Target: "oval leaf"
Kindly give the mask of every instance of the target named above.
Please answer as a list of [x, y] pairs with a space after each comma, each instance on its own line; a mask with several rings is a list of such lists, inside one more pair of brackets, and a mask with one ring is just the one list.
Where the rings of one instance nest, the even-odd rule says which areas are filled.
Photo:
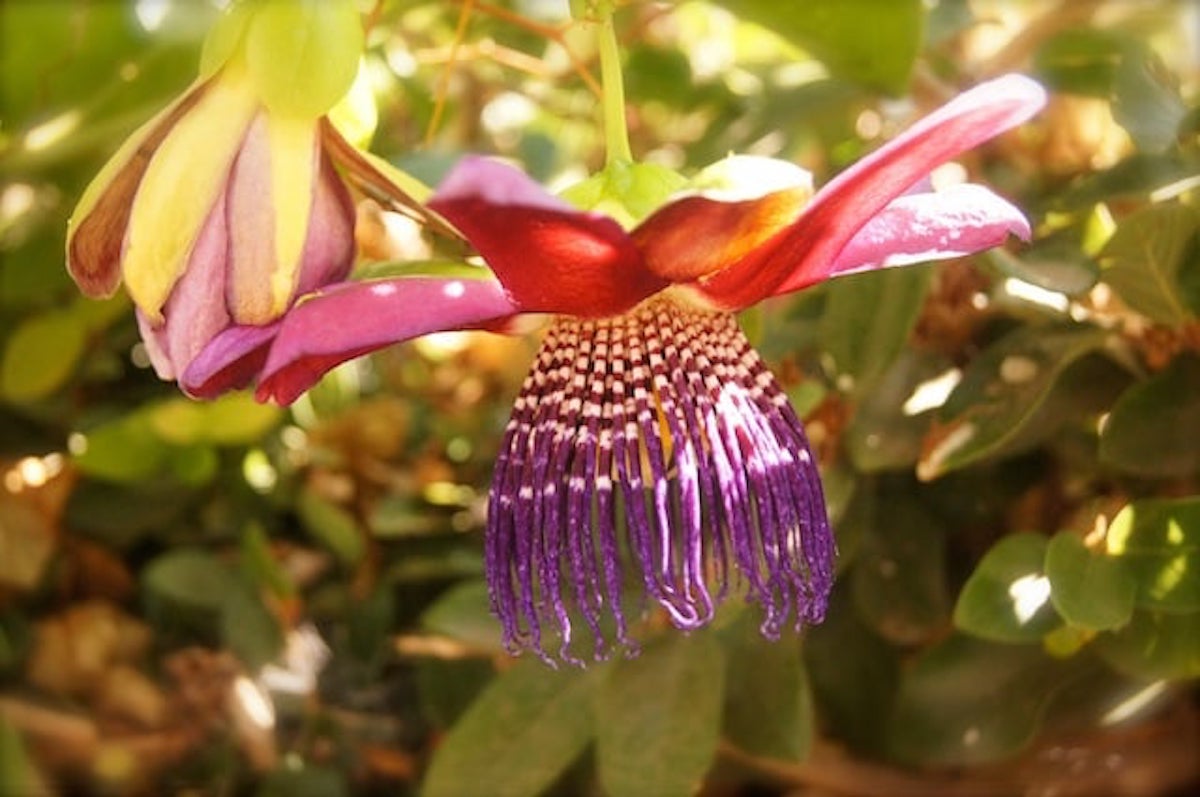
[[985, 555], [963, 587], [954, 612], [954, 623], [960, 629], [975, 636], [995, 641], [1021, 643], [1036, 642], [1060, 623], [1050, 601], [1051, 586], [1043, 571], [1047, 545], [1046, 538], [1037, 534], [1023, 533], [1004, 537]]
[[1138, 607], [1174, 612], [1200, 612], [1200, 496], [1183, 499], [1153, 499], [1136, 502], [1125, 507], [1112, 522], [1107, 535], [1107, 551], [1125, 564], [1136, 582]]
[[1071, 625], [1090, 630], [1105, 630], [1119, 627], [1128, 622], [1133, 613], [1136, 584], [1119, 559], [1089, 550], [1078, 536], [1068, 532], [1060, 532], [1051, 538], [1047, 546], [1045, 561], [1045, 572], [1051, 587], [1050, 598], [1060, 615]]
[[618, 795], [654, 795], [661, 797], [694, 795], [712, 761], [718, 739], [723, 701], [724, 659], [711, 633], [698, 633], [691, 636], [669, 635], [648, 648], [637, 658], [615, 664], [596, 696], [598, 774], [607, 793]]
[[83, 352], [86, 341], [86, 325], [79, 314], [66, 311], [58, 311], [32, 317], [17, 327], [7, 341], [0, 364], [0, 394], [14, 402], [30, 402], [46, 397], [63, 385], [73, 372]]
[[525, 659], [491, 683], [446, 736], [434, 757], [422, 789], [423, 797], [533, 797], [544, 791], [581, 753], [592, 737], [592, 703], [596, 671], [551, 671], [540, 661]]
[[1193, 208], [1177, 203], [1167, 203], [1146, 208], [1123, 220], [1101, 253], [1102, 277], [1132, 308], [1154, 321], [1177, 327], [1194, 317], [1183, 298], [1179, 282], [1179, 273], [1186, 257], [1196, 244], [1197, 233], [1200, 228], [1200, 216]]
[[1183, 355], [1175, 358], [1166, 369], [1126, 391], [1115, 404], [1101, 434], [1100, 453], [1102, 460], [1126, 472], [1151, 478], [1188, 476], [1200, 471], [1200, 395], [1200, 357]]

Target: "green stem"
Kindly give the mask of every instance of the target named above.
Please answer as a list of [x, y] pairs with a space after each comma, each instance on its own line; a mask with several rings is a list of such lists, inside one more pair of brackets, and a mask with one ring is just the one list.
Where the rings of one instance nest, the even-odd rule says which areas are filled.
[[633, 162], [632, 153], [628, 137], [625, 112], [625, 100], [619, 52], [611, 6], [604, 2], [598, 25], [597, 38], [600, 60], [603, 91], [603, 112], [606, 149], [606, 165]]

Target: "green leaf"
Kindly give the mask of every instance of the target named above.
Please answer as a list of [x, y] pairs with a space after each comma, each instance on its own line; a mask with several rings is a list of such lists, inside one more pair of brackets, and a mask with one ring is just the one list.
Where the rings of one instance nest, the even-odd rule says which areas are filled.
[[145, 568], [142, 574], [145, 589], [151, 596], [177, 606], [183, 606], [217, 612], [223, 605], [226, 595], [235, 585], [234, 577], [228, 568], [212, 554], [199, 549], [186, 548], [171, 551], [158, 557]]
[[1200, 471], [1200, 385], [1200, 357], [1185, 354], [1175, 358], [1164, 370], [1127, 390], [1114, 405], [1101, 433], [1100, 456], [1103, 461], [1123, 471], [1145, 477], [1185, 477]]
[[336, 556], [343, 565], [351, 567], [357, 564], [364, 554], [366, 545], [362, 530], [353, 515], [341, 507], [321, 497], [311, 490], [304, 490], [296, 501], [296, 510], [306, 530]]
[[422, 615], [422, 625], [428, 630], [446, 635], [485, 650], [503, 650], [503, 645], [499, 625], [491, 613], [486, 582], [475, 580], [461, 583], [452, 587], [439, 597]]
[[86, 442], [84, 450], [74, 456], [75, 463], [83, 473], [106, 481], [128, 483], [144, 481], [160, 474], [166, 466], [170, 452], [169, 448], [157, 435], [144, 414], [136, 413], [122, 417], [86, 432], [84, 438]]
[[311, 765], [289, 761], [285, 766], [270, 773], [264, 778], [261, 785], [255, 793], [255, 797], [348, 797], [351, 793], [344, 773], [332, 767]]
[[923, 442], [931, 421], [931, 409], [914, 410], [908, 403], [920, 388], [948, 374], [951, 369], [951, 362], [943, 355], [905, 348], [870, 390], [860, 394], [859, 403], [843, 436], [846, 449], [857, 470], [868, 473], [886, 470], [911, 470], [919, 459]]
[[1048, 88], [1062, 92], [1105, 98], [1110, 95], [1123, 55], [1123, 47], [1119, 37], [1109, 32], [1093, 29], [1078, 28], [1065, 31], [1047, 40], [1036, 52], [1033, 64], [1034, 73]]
[[578, 757], [593, 737], [592, 697], [596, 684], [598, 670], [551, 671], [541, 662], [526, 658], [492, 682], [444, 738], [434, 756], [422, 788], [422, 797], [534, 797], [544, 791]]
[[1024, 326], [999, 340], [974, 359], [938, 414], [942, 425], [938, 439], [926, 449], [916, 471], [922, 480], [932, 480], [943, 474], [985, 458], [1014, 452], [1039, 440], [1069, 418], [1077, 418], [1084, 409], [1078, 402], [1100, 403], [1110, 386], [1111, 378], [1099, 370], [1073, 373], [1080, 385], [1071, 385], [1064, 377], [1069, 367], [1104, 346], [1109, 333], [1097, 328], [1065, 324], [1045, 326]]
[[284, 635], [278, 619], [267, 608], [260, 593], [250, 585], [230, 574], [230, 586], [221, 596], [220, 615], [220, 633], [222, 641], [250, 671], [257, 671], [280, 655], [284, 644]]
[[1180, 326], [1194, 317], [1183, 299], [1178, 277], [1186, 258], [1195, 251], [1200, 223], [1200, 214], [1190, 207], [1179, 203], [1165, 203], [1143, 209], [1123, 220], [1100, 254], [1102, 277], [1133, 309], [1154, 321], [1176, 327]]
[[827, 285], [825, 311], [821, 321], [821, 335], [826, 350], [833, 359], [839, 382], [850, 381], [849, 391], [858, 396], [869, 395], [875, 384], [904, 348], [922, 307], [934, 272], [929, 268], [902, 268], [881, 270], [834, 280]]
[[1103, 630], [1117, 628], [1128, 622], [1133, 613], [1136, 584], [1119, 559], [1089, 550], [1078, 536], [1069, 532], [1060, 532], [1052, 537], [1047, 546], [1044, 567], [1051, 589], [1050, 598], [1060, 615], [1073, 626], [1091, 630]]
[[673, 634], [658, 639], [636, 658], [615, 663], [596, 695], [597, 743], [597, 764], [600, 780], [606, 792], [615, 795], [655, 795], [659, 797], [681, 797], [695, 793], [711, 763], [719, 736], [724, 688], [724, 659], [712, 633], [698, 632], [688, 636]]
[[757, 618], [751, 613], [744, 611], [723, 636], [727, 654], [724, 718], [724, 730], [731, 743], [754, 755], [800, 761], [807, 756], [814, 732], [814, 722], [812, 698], [798, 640], [787, 638], [777, 641], [766, 640], [759, 631]]
[[36, 764], [27, 751], [19, 731], [11, 725], [4, 715], [0, 713], [0, 795], [47, 795], [51, 793], [37, 771]]
[[0, 360], [0, 395], [15, 403], [32, 402], [46, 397], [61, 387], [74, 372], [85, 348], [87, 328], [81, 316], [68, 310], [51, 312], [31, 317], [17, 327], [9, 337]]
[[1127, 47], [1114, 82], [1113, 117], [1128, 132], [1140, 150], [1153, 152], [1164, 150], [1177, 140], [1181, 123], [1188, 111], [1177, 91], [1164, 78], [1165, 68], [1153, 50], [1144, 43], [1138, 42]]
[[1099, 271], [1095, 260], [1082, 250], [1078, 242], [1059, 238], [1050, 238], [1036, 243], [1022, 250], [1019, 256], [999, 247], [989, 251], [984, 255], [985, 260], [1005, 275], [1066, 296], [1081, 296], [1093, 287], [1099, 278]]
[[914, 644], [926, 641], [944, 629], [950, 615], [950, 599], [947, 593], [945, 568], [946, 550], [946, 531], [918, 504], [901, 490], [879, 492], [873, 505], [874, 522], [869, 525], [851, 576], [851, 589], [859, 617], [882, 637], [896, 644]]
[[250, 392], [240, 392], [226, 395], [212, 402], [199, 402], [183, 397], [173, 398], [155, 405], [148, 410], [150, 421], [155, 431], [163, 440], [179, 445], [209, 444], [230, 446], [251, 444], [258, 441], [277, 425], [283, 412], [277, 407], [257, 403]]
[[1121, 671], [1142, 679], [1186, 679], [1200, 677], [1200, 613], [1174, 613], [1147, 611], [1136, 611], [1131, 622], [1117, 632], [1103, 634], [1096, 639], [1095, 646], [1104, 659]]
[[987, 552], [965, 584], [958, 598], [954, 613], [954, 622], [958, 628], [975, 636], [999, 642], [1028, 643], [1038, 641], [1060, 623], [1050, 601], [1050, 584], [1043, 572], [1047, 546], [1046, 537], [1037, 534], [1022, 533], [1005, 536]]
[[1004, 758], [1019, 752], [1038, 733], [1046, 706], [1058, 688], [1069, 680], [1070, 670], [1061, 663], [1046, 657], [1038, 647], [996, 645], [956, 634], [921, 653], [908, 669], [901, 684], [894, 713], [888, 723], [889, 752], [904, 762], [925, 765], [972, 765]]
[[810, 53], [824, 64], [833, 75], [894, 94], [902, 93], [907, 86], [910, 71], [920, 46], [925, 12], [920, 0], [806, 0], [802, 3], [782, 3], [777, 0], [721, 0], [721, 4], [741, 18], [760, 24]]
[[1117, 557], [1126, 565], [1137, 585], [1137, 605], [1141, 608], [1154, 609], [1169, 612], [1200, 612], [1200, 496], [1180, 499], [1151, 499], [1135, 502], [1125, 507], [1114, 519], [1108, 530], [1107, 547], [1109, 555]]

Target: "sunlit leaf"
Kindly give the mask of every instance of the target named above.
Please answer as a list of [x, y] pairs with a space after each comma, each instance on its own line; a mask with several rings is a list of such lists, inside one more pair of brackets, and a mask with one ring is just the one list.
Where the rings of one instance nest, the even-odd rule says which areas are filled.
[[1044, 573], [1047, 540], [1043, 535], [1024, 533], [1005, 536], [985, 554], [961, 591], [954, 613], [954, 622], [959, 629], [981, 638], [1002, 642], [1029, 643], [1037, 640], [1061, 623], [1050, 601], [1051, 585]]
[[592, 701], [598, 671], [571, 669], [554, 671], [532, 658], [521, 661], [491, 683], [444, 738], [434, 756], [422, 788], [422, 797], [537, 797], [580, 755], [593, 736]]
[[1052, 537], [1047, 546], [1044, 567], [1051, 589], [1050, 598], [1057, 611], [1068, 623], [1085, 629], [1102, 630], [1120, 627], [1132, 617], [1136, 584], [1119, 559], [1089, 550], [1078, 536], [1069, 532], [1060, 532]]
[[1126, 566], [1137, 584], [1137, 603], [1139, 607], [1170, 612], [1200, 612], [1200, 496], [1181, 499], [1146, 499], [1126, 506], [1113, 520], [1107, 534], [1107, 550], [1109, 555], [1119, 558]]
[[86, 448], [73, 459], [82, 472], [94, 477], [114, 482], [133, 482], [145, 480], [160, 474], [168, 459], [170, 452], [169, 447], [158, 437], [146, 416], [141, 414], [132, 414], [85, 432]]
[[154, 406], [148, 413], [155, 431], [163, 440], [179, 445], [206, 443], [218, 445], [245, 445], [260, 439], [279, 422], [282, 414], [278, 407], [257, 403], [249, 393], [238, 392], [223, 396], [213, 402], [197, 402], [184, 397], [173, 398]]
[[[615, 663], [595, 697], [597, 759], [600, 781], [610, 794], [651, 794], [665, 797], [693, 795], [710, 765], [719, 735], [724, 688], [724, 658], [712, 634], [702, 632], [689, 636], [671, 634], [646, 647], [637, 658]], [[676, 718], [687, 716], [687, 722], [679, 722]]]
[[86, 341], [86, 325], [78, 314], [68, 311], [56, 311], [45, 314], [33, 316], [18, 327], [9, 338], [0, 359], [0, 395], [14, 402], [30, 402], [47, 396], [62, 386], [74, 371], [83, 353]]
[[1178, 203], [1165, 203], [1144, 209], [1123, 220], [1101, 253], [1102, 277], [1132, 308], [1154, 321], [1177, 327], [1194, 316], [1182, 296], [1178, 277], [1184, 263], [1198, 244], [1197, 235], [1200, 230], [1200, 215], [1191, 207]]
[[1102, 656], [1117, 669], [1142, 679], [1186, 679], [1200, 677], [1200, 613], [1174, 613], [1147, 611], [1136, 611], [1130, 624], [1115, 632], [1104, 634], [1097, 638], [1095, 645]]
[[[906, 87], [910, 70], [919, 48], [924, 18], [924, 7], [916, 0], [806, 0], [803, 4], [795, 5], [768, 0], [721, 0], [721, 4], [742, 18], [759, 23], [813, 54], [835, 75], [893, 93], [899, 93]], [[864, 25], [862, 20], [870, 18], [872, 24]]]

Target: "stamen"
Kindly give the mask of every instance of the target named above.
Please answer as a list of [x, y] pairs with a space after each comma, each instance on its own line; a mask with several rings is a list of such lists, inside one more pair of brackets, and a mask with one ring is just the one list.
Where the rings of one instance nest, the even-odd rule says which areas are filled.
[[663, 608], [675, 626], [688, 631], [708, 623], [732, 582], [764, 610], [762, 633], [774, 639], [789, 621], [797, 628], [822, 620], [831, 583], [834, 550], [817, 469], [799, 420], [779, 386], [729, 314], [696, 310], [659, 297], [620, 317], [592, 320], [560, 318], [552, 325], [518, 397], [501, 445], [489, 501], [486, 559], [492, 605], [510, 650], [529, 649], [551, 663], [542, 628], [549, 625], [560, 639], [556, 658], [578, 664], [572, 652], [573, 622], [581, 620], [592, 634], [597, 659], [609, 655], [610, 637], [623, 651], [635, 650], [621, 598], [625, 584], [622, 563], [638, 568], [644, 594]]

